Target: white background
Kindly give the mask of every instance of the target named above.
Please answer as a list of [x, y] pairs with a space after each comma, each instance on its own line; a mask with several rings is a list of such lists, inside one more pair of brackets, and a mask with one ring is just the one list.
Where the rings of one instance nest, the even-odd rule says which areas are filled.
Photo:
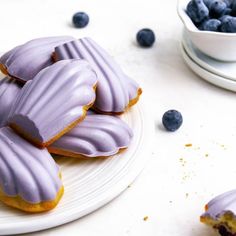
[[[113, 55], [127, 73], [141, 84], [144, 92], [141, 99], [150, 112], [150, 116], [155, 126], [156, 137], [148, 142], [154, 143], [150, 160], [143, 172], [135, 182], [119, 197], [101, 209], [79, 220], [57, 228], [32, 234], [56, 236], [66, 235], [75, 236], [81, 235], [92, 236], [122, 236], [126, 235], [135, 236], [141, 235], [156, 236], [211, 236], [216, 235], [212, 230], [199, 223], [199, 216], [203, 210], [204, 204], [214, 196], [218, 194], [236, 187], [236, 97], [234, 93], [223, 90], [205, 82], [191, 72], [184, 63], [181, 57], [179, 47], [182, 31], [182, 25], [176, 13], [176, 2], [172, 0], [97, 0], [0, 0], [0, 28], [1, 32], [0, 43], [0, 51], [5, 51], [16, 45], [37, 37], [59, 35], [72, 35], [76, 37], [89, 36], [95, 39]], [[182, 112], [184, 120], [183, 126], [176, 133], [170, 133], [163, 130], [161, 124], [162, 113], [171, 108], [177, 109]], [[142, 49], [137, 46], [135, 40], [136, 32], [143, 27], [149, 27], [153, 29], [156, 35], [156, 45], [150, 49]], [[78, 11], [86, 11], [90, 17], [90, 23], [86, 29], [76, 29], [71, 26], [71, 16]], [[191, 143], [193, 147], [185, 147], [186, 143]], [[142, 220], [145, 216], [149, 217], [147, 221]]]

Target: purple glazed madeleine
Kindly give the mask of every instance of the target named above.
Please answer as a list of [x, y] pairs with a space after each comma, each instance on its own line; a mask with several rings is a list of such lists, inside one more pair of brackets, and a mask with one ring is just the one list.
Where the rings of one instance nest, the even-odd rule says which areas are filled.
[[95, 73], [87, 62], [83, 60], [63, 60], [52, 65], [40, 71], [32, 81], [28, 81], [21, 91], [13, 107], [12, 108], [9, 120], [9, 125], [18, 133], [39, 147], [45, 147], [49, 145], [71, 129], [84, 119], [86, 112], [93, 104], [95, 100], [95, 90], [97, 82], [97, 78]]
[[128, 147], [131, 141], [133, 135], [132, 131], [126, 123], [119, 118], [114, 116], [93, 114], [89, 114], [81, 123], [69, 132], [56, 141], [50, 146], [48, 148], [49, 152], [56, 154], [65, 156], [94, 158], [95, 157], [106, 157], [111, 156], [119, 152], [119, 150], [124, 149]]
[[13, 79], [7, 78], [7, 77], [3, 79], [0, 79], [0, 128], [4, 126], [6, 126], [10, 110], [16, 99], [16, 98], [20, 91], [22, 87], [22, 86]]
[[60, 36], [56, 37], [52, 37], [40, 38], [32, 40], [22, 45], [16, 47], [11, 50], [3, 55], [0, 59], [0, 70], [5, 74], [9, 74], [10, 76], [20, 80], [20, 81], [25, 82], [34, 78], [39, 71], [52, 64], [53, 64], [52, 55], [55, 47], [61, 44], [74, 40], [74, 38], [70, 36]]
[[59, 168], [51, 156], [46, 149], [38, 149], [13, 132], [9, 127], [0, 128], [0, 200], [4, 203], [12, 207], [20, 209], [29, 212], [38, 212], [50, 210], [56, 206], [63, 194], [63, 186], [60, 177]]
[[232, 190], [232, 191], [227, 192], [220, 195], [211, 200], [205, 207], [205, 213], [201, 216], [200, 221], [212, 227], [217, 230], [218, 230], [219, 234], [223, 236], [235, 236], [236, 234], [236, 190]]
[[127, 108], [133, 105], [137, 102], [142, 91], [138, 84], [133, 80], [126, 75], [124, 73], [118, 65], [110, 55], [102, 48], [90, 38], [82, 38], [82, 39], [69, 42], [59, 46], [55, 48], [55, 52], [54, 57], [56, 61], [60, 60], [69, 59], [77, 59], [79, 58], [87, 60], [89, 62], [96, 72], [98, 77], [98, 85], [96, 93], [96, 100], [94, 106], [94, 110], [104, 113], [113, 113], [120, 114], [124, 112]]

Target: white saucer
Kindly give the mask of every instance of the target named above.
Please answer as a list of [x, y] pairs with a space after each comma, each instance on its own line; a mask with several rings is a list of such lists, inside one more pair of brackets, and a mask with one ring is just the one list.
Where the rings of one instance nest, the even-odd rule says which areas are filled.
[[183, 38], [182, 42], [186, 51], [191, 58], [199, 65], [205, 69], [217, 75], [236, 81], [236, 62], [228, 62], [218, 61], [206, 55], [196, 48], [192, 43], [186, 33], [183, 33]]
[[202, 67], [194, 61], [186, 51], [183, 45], [181, 45], [181, 52], [185, 62], [195, 73], [205, 80], [219, 87], [232, 91], [236, 92], [236, 81], [222, 77], [207, 70]]

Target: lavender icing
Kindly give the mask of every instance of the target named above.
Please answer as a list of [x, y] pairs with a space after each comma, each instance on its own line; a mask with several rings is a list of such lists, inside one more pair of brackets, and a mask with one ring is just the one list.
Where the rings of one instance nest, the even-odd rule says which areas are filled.
[[87, 107], [95, 101], [95, 87], [97, 82], [97, 78], [95, 73], [90, 66], [85, 60], [62, 60], [40, 71], [32, 81], [27, 82], [21, 91], [11, 111], [11, 114], [9, 120], [10, 126], [14, 128], [15, 125], [20, 128], [29, 136], [41, 143], [45, 143], [54, 138], [58, 138], [68, 131], [68, 126], [84, 117]]
[[45, 201], [49, 201], [55, 199], [59, 190], [62, 186], [62, 183], [59, 177], [59, 168], [51, 156], [46, 149], [38, 149], [17, 135], [8, 127], [0, 128], [0, 187], [5, 194], [10, 197], [20, 196], [24, 200], [30, 203], [35, 204]]
[[202, 220], [204, 218], [211, 218], [215, 220], [218, 220], [223, 215], [227, 212], [229, 212], [236, 216], [236, 190], [232, 190], [224, 193], [214, 198], [207, 204], [207, 208], [205, 213], [201, 216]]
[[90, 38], [81, 38], [83, 39], [76, 40], [60, 45], [55, 48], [55, 56], [56, 60], [72, 59], [76, 59], [81, 58], [87, 60], [95, 70], [98, 76], [98, 85], [96, 94], [95, 109], [99, 111], [111, 113], [119, 113], [123, 112], [129, 105], [131, 101], [137, 98], [138, 94], [141, 90], [138, 84], [133, 80], [126, 75], [110, 55], [102, 48]]
[[10, 110], [16, 99], [16, 98], [20, 91], [22, 87], [22, 86], [13, 79], [12, 79], [5, 77], [5, 78], [0, 80], [0, 128], [6, 126]]
[[70, 153], [74, 156], [78, 155], [78, 156], [82, 155], [87, 157], [91, 157], [110, 156], [116, 154], [119, 150], [123, 148], [127, 148], [131, 140], [133, 135], [132, 131], [126, 123], [119, 118], [114, 116], [93, 114], [89, 114], [81, 123], [69, 132], [64, 135], [50, 146], [48, 148], [50, 152], [58, 154], [62, 151], [67, 151], [65, 152]]
[[16, 78], [21, 80], [21, 81], [25, 82], [34, 78], [37, 73], [44, 68], [52, 64], [53, 64], [52, 55], [55, 47], [61, 44], [74, 40], [74, 38], [70, 36], [60, 36], [56, 37], [52, 37], [40, 38], [32, 40], [22, 45], [16, 47], [11, 50], [3, 55], [0, 59], [0, 64], [4, 65], [7, 70], [9, 75]]

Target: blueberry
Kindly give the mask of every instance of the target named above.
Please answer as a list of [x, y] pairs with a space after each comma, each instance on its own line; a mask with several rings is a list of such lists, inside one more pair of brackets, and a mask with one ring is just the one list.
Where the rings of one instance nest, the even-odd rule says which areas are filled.
[[222, 23], [221, 22], [220, 30], [221, 32], [232, 33], [236, 33], [236, 17], [227, 16], [223, 16], [225, 17], [220, 18]]
[[234, 0], [232, 3], [231, 9], [232, 8], [231, 14], [232, 16], [236, 16], [236, 0]]
[[211, 18], [218, 18], [224, 15], [224, 13], [227, 7], [226, 3], [220, 0], [216, 0], [212, 2], [209, 9], [209, 14]]
[[218, 231], [221, 236], [231, 236], [233, 235], [229, 232], [227, 230], [224, 226], [219, 226]]
[[226, 3], [227, 7], [230, 8], [231, 7], [234, 0], [221, 0]]
[[154, 32], [150, 29], [145, 28], [145, 29], [140, 30], [137, 34], [136, 36], [137, 42], [138, 42], [140, 46], [145, 47], [150, 47], [154, 44], [155, 40], [155, 36]]
[[183, 121], [183, 119], [181, 113], [176, 110], [167, 110], [169, 111], [165, 112], [162, 118], [162, 120], [163, 126], [167, 129], [165, 130], [171, 131], [172, 131], [172, 132], [177, 130], [182, 125]]
[[204, 21], [200, 27], [201, 30], [208, 31], [216, 31], [216, 32], [218, 31], [221, 24], [221, 21], [217, 19], [212, 19]]
[[226, 21], [231, 18], [232, 18], [232, 16], [226, 15], [223, 16], [218, 19], [222, 22], [220, 23], [222, 23]]
[[86, 13], [82, 12], [79, 12], [74, 14], [72, 19], [73, 23], [76, 28], [84, 28], [89, 22], [89, 17]]
[[188, 15], [192, 20], [195, 24], [197, 24], [203, 21], [208, 18], [209, 12], [208, 8], [206, 6], [203, 1], [204, 0], [192, 0], [188, 3], [187, 8], [187, 13]]
[[204, 3], [207, 7], [209, 9], [211, 4], [216, 0], [203, 0]]
[[223, 15], [231, 15], [232, 11], [232, 9], [228, 7], [224, 10]]

